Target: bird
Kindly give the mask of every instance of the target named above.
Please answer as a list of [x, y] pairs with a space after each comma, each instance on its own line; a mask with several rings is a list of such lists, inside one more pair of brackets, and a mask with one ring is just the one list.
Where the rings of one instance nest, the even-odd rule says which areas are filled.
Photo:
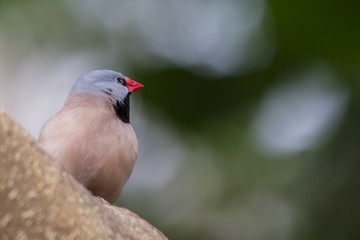
[[62, 108], [52, 117], [47, 121], [41, 129], [38, 141], [40, 147], [46, 152], [80, 183], [84, 186], [95, 196], [102, 198], [113, 204], [120, 195], [133, 170], [138, 154], [138, 143], [136, 135], [130, 121], [130, 95], [144, 86], [118, 72], [110, 70], [95, 70], [82, 75], [76, 80], [69, 93]]

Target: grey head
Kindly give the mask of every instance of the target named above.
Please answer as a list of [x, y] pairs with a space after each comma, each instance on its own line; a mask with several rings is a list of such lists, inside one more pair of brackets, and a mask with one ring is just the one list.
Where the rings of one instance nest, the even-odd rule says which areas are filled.
[[82, 75], [77, 79], [70, 92], [70, 95], [78, 93], [84, 93], [107, 97], [111, 100], [116, 114], [120, 119], [126, 123], [130, 123], [130, 97], [131, 93], [143, 87], [144, 86], [134, 81], [120, 73], [110, 70], [97, 70], [86, 73]]

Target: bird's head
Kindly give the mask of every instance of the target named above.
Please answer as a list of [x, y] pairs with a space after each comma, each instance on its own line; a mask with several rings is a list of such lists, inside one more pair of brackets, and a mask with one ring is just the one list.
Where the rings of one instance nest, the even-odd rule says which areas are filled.
[[75, 83], [71, 90], [70, 95], [80, 93], [92, 94], [97, 96], [109, 98], [113, 105], [116, 113], [118, 117], [124, 121], [125, 123], [129, 123], [130, 99], [130, 94], [142, 88], [144, 86], [121, 74], [121, 73], [109, 70], [96, 70], [84, 74], [79, 77]]

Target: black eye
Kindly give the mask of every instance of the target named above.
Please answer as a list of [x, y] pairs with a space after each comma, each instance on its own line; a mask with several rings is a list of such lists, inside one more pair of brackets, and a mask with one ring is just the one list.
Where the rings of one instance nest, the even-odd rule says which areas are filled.
[[115, 79], [117, 83], [122, 84], [120, 85], [126, 86], [126, 82], [124, 78], [120, 77], [116, 77], [116, 79]]

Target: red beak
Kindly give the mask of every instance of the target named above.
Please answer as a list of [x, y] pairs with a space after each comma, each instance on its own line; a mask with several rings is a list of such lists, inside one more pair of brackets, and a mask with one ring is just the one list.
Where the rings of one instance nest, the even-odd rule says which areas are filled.
[[143, 85], [127, 77], [125, 77], [125, 80], [127, 84], [128, 91], [131, 93], [132, 93], [142, 88], [143, 86]]

